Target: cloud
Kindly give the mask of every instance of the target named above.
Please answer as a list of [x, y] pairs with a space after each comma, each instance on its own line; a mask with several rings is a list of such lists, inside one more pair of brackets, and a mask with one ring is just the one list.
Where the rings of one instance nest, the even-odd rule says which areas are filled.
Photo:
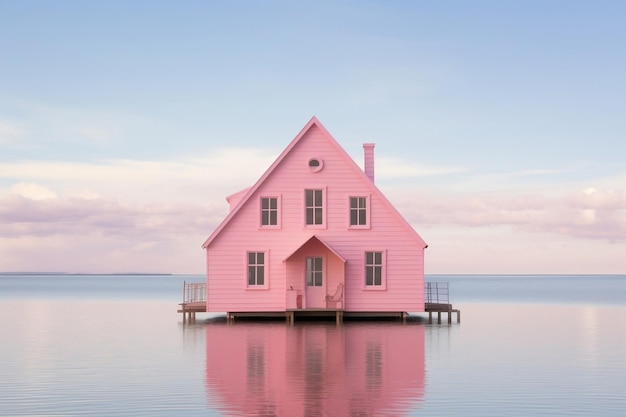
[[583, 239], [601, 239], [611, 242], [626, 241], [626, 195], [620, 190], [604, 190], [593, 188], [565, 194], [507, 194], [481, 193], [463, 194], [427, 193], [422, 194], [414, 193], [393, 198], [398, 208], [417, 228], [438, 225], [451, 225], [474, 228], [487, 227], [508, 227], [519, 233], [543, 233], [556, 234]]
[[[223, 200], [226, 193], [209, 193], [193, 201], [174, 198], [166, 192], [159, 194], [159, 199], [141, 201], [120, 199], [87, 192], [63, 195], [36, 183], [17, 183], [0, 200], [0, 237], [71, 235], [84, 235], [151, 237], [199, 233], [208, 235], [227, 213], [227, 205]], [[622, 191], [590, 188], [564, 194], [528, 193], [523, 194], [416, 192], [402, 188], [393, 190], [388, 195], [404, 215], [418, 230], [438, 225], [475, 228], [488, 227], [508, 227], [518, 232], [531, 233], [551, 233], [586, 239], [604, 239], [610, 241], [626, 241], [626, 195]], [[197, 175], [193, 168], [187, 170], [174, 164], [165, 170], [172, 176], [172, 189]], [[153, 173], [161, 164], [143, 170], [139, 183], [160, 183], [164, 178]], [[110, 174], [114, 180], [120, 180], [120, 172]], [[134, 172], [139, 166], [132, 164], [127, 168]], [[123, 184], [132, 189], [134, 180]], [[138, 165], [147, 168], [150, 163]]]
[[208, 205], [180, 204], [167, 204], [123, 205], [115, 201], [102, 198], [83, 199], [75, 197], [35, 200], [18, 195], [10, 195], [0, 199], [0, 237], [11, 238], [22, 238], [28, 236], [123, 236], [141, 239], [165, 238], [180, 234], [197, 234], [208, 235], [226, 214], [226, 208]]
[[38, 184], [41, 188], [54, 189], [58, 195], [107, 196], [124, 201], [151, 201], [155, 202], [172, 200], [203, 202], [224, 201], [225, 196], [254, 183], [271, 163], [275, 157], [266, 151], [251, 149], [224, 148], [215, 150], [209, 155], [165, 161], [147, 161], [118, 159], [93, 162], [27, 161], [0, 162], [0, 181]]
[[[203, 255], [198, 247], [227, 214], [225, 197], [254, 183], [276, 156], [253, 149], [223, 148], [206, 155], [162, 161], [141, 161], [122, 159], [85, 163], [46, 161], [14, 161], [0, 164], [0, 184], [9, 184], [0, 193], [0, 270], [27, 270], [29, 265], [38, 265], [39, 270], [110, 272], [126, 271], [201, 272]], [[400, 211], [431, 244], [441, 248], [479, 236], [487, 236], [485, 241], [470, 243], [485, 250], [499, 242], [501, 252], [520, 245], [514, 241], [569, 241], [584, 242], [597, 250], [599, 242], [626, 243], [626, 197], [619, 177], [572, 190], [552, 185], [536, 188], [472, 192], [452, 191], [451, 187], [423, 189], [397, 181], [395, 187], [384, 191]], [[428, 170], [397, 164], [395, 175], [440, 175], [457, 170], [453, 168]], [[429, 239], [431, 231], [442, 238], [438, 243]], [[44, 253], [36, 262], [32, 263], [32, 253]], [[59, 262], [55, 256], [65, 259], [66, 263]], [[389, 170], [384, 165], [377, 172]]]
[[17, 183], [10, 188], [9, 192], [32, 200], [44, 200], [48, 199], [57, 198], [57, 194], [50, 190], [38, 184], [30, 183]]
[[568, 197], [567, 201], [574, 207], [584, 209], [597, 209], [601, 210], [622, 209], [626, 208], [626, 196], [623, 192], [615, 190], [601, 190], [594, 187], [590, 187]]
[[126, 236], [61, 235], [45, 236], [27, 236], [17, 239], [0, 237], [0, 271], [23, 271], [42, 272], [53, 271], [79, 273], [121, 273], [128, 272], [189, 273], [197, 274], [202, 273], [204, 266], [204, 256], [200, 245], [206, 236], [181, 234], [176, 236], [154, 238], [146, 236], [142, 239]]
[[226, 215], [227, 204], [193, 204], [181, 202], [142, 203], [121, 203], [115, 200], [91, 195], [87, 198], [65, 197], [34, 199], [13, 193], [0, 198], [0, 271], [58, 271], [81, 272], [156, 272], [197, 273], [201, 272], [204, 257], [201, 250], [202, 243]]

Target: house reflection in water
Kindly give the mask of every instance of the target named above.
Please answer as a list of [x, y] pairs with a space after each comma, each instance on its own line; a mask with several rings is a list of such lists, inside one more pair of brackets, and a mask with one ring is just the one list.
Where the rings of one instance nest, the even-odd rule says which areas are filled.
[[225, 414], [252, 416], [370, 416], [374, 415], [401, 416], [418, 406], [423, 397], [425, 375], [424, 326], [419, 324], [379, 323], [348, 323], [343, 326], [320, 324], [306, 324], [291, 326], [263, 323], [239, 323], [235, 325], [211, 324], [206, 325], [206, 380], [209, 397], [219, 403]]

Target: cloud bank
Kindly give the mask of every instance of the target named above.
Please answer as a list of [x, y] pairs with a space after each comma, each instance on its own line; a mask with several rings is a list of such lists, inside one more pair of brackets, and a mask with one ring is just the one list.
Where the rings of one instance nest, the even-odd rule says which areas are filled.
[[[25, 161], [0, 164], [0, 184], [9, 184], [0, 190], [0, 271], [17, 270], [87, 272], [146, 272], [202, 273], [204, 258], [199, 246], [226, 215], [228, 208], [225, 197], [252, 184], [271, 163], [273, 156], [253, 150], [223, 149], [209, 156], [176, 160], [171, 162], [120, 160], [83, 163]], [[422, 236], [432, 245], [441, 247], [467, 241], [467, 236], [483, 236], [472, 240], [471, 246], [487, 248], [502, 239], [509, 239], [499, 250], [507, 250], [536, 241], [597, 242], [592, 245], [626, 245], [626, 195], [623, 190], [600, 186], [575, 189], [548, 186], [538, 190], [481, 190], [458, 192], [400, 183], [383, 191]], [[384, 178], [453, 175], [461, 170], [451, 168], [407, 169], [407, 164], [397, 163], [394, 169], [377, 166], [377, 173]], [[445, 263], [437, 267], [437, 256], [433, 256], [435, 270], [445, 272]], [[620, 179], [605, 184], [621, 184]]]
[[413, 224], [428, 227], [435, 225], [455, 225], [465, 227], [481, 227], [506, 226], [518, 232], [558, 234], [580, 239], [601, 239], [611, 242], [626, 241], [626, 194], [621, 191], [590, 188], [578, 192], [542, 194], [510, 194], [478, 193], [454, 195], [444, 194], [403, 194], [395, 199], [397, 206]]

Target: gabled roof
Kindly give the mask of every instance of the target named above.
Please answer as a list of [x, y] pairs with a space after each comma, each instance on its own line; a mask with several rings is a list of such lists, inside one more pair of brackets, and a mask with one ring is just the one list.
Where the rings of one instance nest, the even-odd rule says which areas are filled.
[[239, 211], [272, 173], [281, 163], [313, 126], [315, 126], [320, 129], [323, 135], [336, 150], [338, 155], [342, 157], [347, 165], [353, 169], [371, 189], [371, 192], [377, 196], [394, 216], [403, 224], [408, 231], [413, 234], [424, 247], [428, 247], [419, 235], [367, 176], [364, 172], [324, 127], [314, 115], [309, 121], [253, 186], [248, 189], [245, 195], [220, 224], [211, 234], [203, 244], [201, 248], [207, 248], [236, 215]]
[[317, 235], [313, 235], [297, 248], [288, 256], [282, 261], [284, 262], [288, 261], [291, 257], [295, 255], [299, 250], [306, 246], [311, 242], [313, 241], [317, 241], [327, 248], [327, 249], [340, 259], [344, 264], [346, 261], [343, 257], [334, 250], [330, 245], [325, 242], [319, 237]]

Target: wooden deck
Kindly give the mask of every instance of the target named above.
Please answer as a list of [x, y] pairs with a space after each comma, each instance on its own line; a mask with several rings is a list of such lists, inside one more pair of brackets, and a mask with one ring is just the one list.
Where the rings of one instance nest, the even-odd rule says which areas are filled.
[[[348, 312], [341, 309], [319, 308], [303, 309], [289, 309], [285, 311], [267, 312], [227, 312], [226, 316], [229, 323], [233, 322], [238, 318], [261, 318], [284, 317], [287, 323], [293, 324], [297, 318], [318, 317], [334, 317], [337, 324], [342, 323], [344, 317], [361, 318], [397, 318], [405, 321], [409, 314], [405, 312]], [[457, 323], [460, 323], [460, 310], [453, 308], [448, 299], [448, 283], [426, 283], [426, 301], [424, 311], [428, 313], [428, 323], [432, 323], [432, 314], [437, 312], [437, 320], [440, 325], [442, 313], [446, 313], [448, 324], [452, 324], [452, 314], [456, 312]], [[196, 321], [196, 313], [206, 313], [206, 283], [184, 283], [183, 294], [183, 302], [179, 304], [178, 313], [183, 313], [183, 323]]]
[[457, 319], [457, 323], [460, 323], [460, 310], [453, 308], [452, 304], [449, 303], [449, 282], [427, 282], [425, 286], [425, 312], [428, 312], [429, 316], [429, 323], [432, 323], [432, 313], [436, 311], [438, 319], [438, 324], [441, 324], [441, 316], [443, 312], [447, 314], [448, 325], [452, 323], [452, 313], [456, 313]]
[[188, 302], [186, 303], [180, 303], [179, 306], [178, 313], [183, 313], [183, 323], [190, 322], [195, 322], [196, 318], [196, 313], [202, 313], [206, 312], [206, 302]]
[[196, 317], [196, 313], [206, 312], [206, 283], [190, 283], [184, 282], [183, 287], [183, 302], [179, 304], [178, 313], [183, 313], [183, 323], [190, 322], [195, 322]]
[[457, 323], [460, 323], [460, 309], [454, 309], [451, 304], [443, 303], [425, 303], [425, 312], [429, 312], [428, 313], [429, 318], [427, 322], [432, 323], [432, 315], [435, 311], [437, 314], [437, 318], [438, 324], [441, 324], [441, 317], [442, 313], [447, 313], [447, 318], [448, 324], [452, 324], [452, 313], [456, 313]]
[[[239, 318], [274, 318], [279, 317], [284, 318], [287, 323], [292, 324], [299, 318], [301, 319], [312, 318], [334, 317], [337, 323], [342, 323], [344, 318], [374, 319], [385, 318], [393, 318], [405, 321], [408, 317], [408, 313], [404, 312], [347, 312], [343, 310], [333, 309], [293, 309], [293, 310], [270, 312], [226, 312], [226, 319], [230, 324]], [[447, 313], [448, 317], [448, 323], [452, 323], [452, 313], [456, 313], [457, 317], [457, 323], [460, 323], [460, 310], [452, 308], [451, 304], [431, 304], [425, 305], [425, 312], [428, 312], [429, 316], [428, 322], [432, 324], [432, 313], [436, 311], [438, 318], [438, 323], [441, 324], [441, 313]], [[206, 303], [193, 303], [181, 304], [178, 313], [183, 313], [183, 322], [195, 322], [196, 318], [196, 313], [202, 313], [206, 312]]]

